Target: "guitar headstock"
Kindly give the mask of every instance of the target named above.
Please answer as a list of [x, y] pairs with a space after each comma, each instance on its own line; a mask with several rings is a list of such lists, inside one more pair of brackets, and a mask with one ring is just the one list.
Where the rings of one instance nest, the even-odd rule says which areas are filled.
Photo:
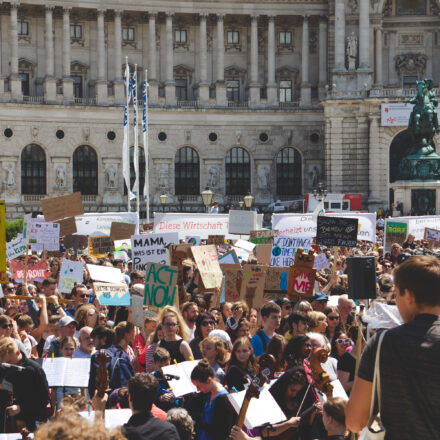
[[259, 360], [259, 364], [260, 368], [258, 374], [253, 378], [245, 395], [245, 399], [258, 398], [260, 393], [260, 389], [265, 383], [269, 383], [273, 379], [276, 365], [275, 359], [272, 355], [268, 354], [263, 354]]
[[106, 353], [104, 349], [101, 349], [97, 355], [96, 358], [98, 365], [96, 381], [96, 388], [98, 392], [98, 396], [102, 398], [106, 392], [108, 387], [109, 381], [108, 373], [107, 368], [107, 363], [110, 359], [110, 356]]

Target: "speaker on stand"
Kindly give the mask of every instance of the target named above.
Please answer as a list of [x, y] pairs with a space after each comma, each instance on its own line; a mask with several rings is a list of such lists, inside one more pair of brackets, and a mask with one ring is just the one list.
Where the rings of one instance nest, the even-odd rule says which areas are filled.
[[360, 257], [348, 257], [346, 260], [348, 280], [348, 295], [350, 299], [376, 299], [376, 270], [375, 257], [371, 256], [362, 256]]

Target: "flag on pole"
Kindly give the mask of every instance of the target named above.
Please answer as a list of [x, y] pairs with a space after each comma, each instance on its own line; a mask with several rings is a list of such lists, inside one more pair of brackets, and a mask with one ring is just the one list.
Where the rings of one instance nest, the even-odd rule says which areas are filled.
[[[124, 128], [123, 149], [122, 153], [123, 167], [123, 175], [129, 196], [129, 201], [133, 198], [131, 193], [130, 186], [130, 156], [129, 147], [130, 143], [129, 126], [129, 121], [130, 117], [129, 112], [129, 105], [131, 97], [131, 86], [130, 67], [127, 61], [125, 72], [126, 101], [124, 112]], [[128, 208], [130, 211], [130, 203], [128, 203]]]
[[149, 172], [149, 147], [148, 143], [147, 122], [148, 113], [147, 92], [147, 86], [148, 88], [147, 79], [147, 71], [145, 71], [145, 77], [143, 85], [143, 105], [142, 124], [143, 140], [145, 159], [145, 164], [146, 168], [144, 188], [144, 200], [146, 201], [149, 195], [149, 182], [148, 178]]
[[137, 198], [139, 201], [139, 154], [138, 150], [139, 148], [137, 115], [138, 113], [137, 90], [137, 65], [135, 65], [135, 69], [133, 73], [133, 83], [132, 87], [133, 103], [133, 109], [134, 113], [133, 117], [134, 137], [134, 150], [133, 159], [135, 176], [135, 180], [132, 188], [132, 192]]

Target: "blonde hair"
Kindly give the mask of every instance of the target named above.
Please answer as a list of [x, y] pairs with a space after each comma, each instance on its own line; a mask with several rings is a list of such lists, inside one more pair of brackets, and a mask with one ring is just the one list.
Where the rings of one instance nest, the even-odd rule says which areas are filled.
[[89, 311], [94, 310], [97, 315], [98, 311], [94, 304], [87, 303], [80, 306], [76, 311], [74, 315], [74, 319], [78, 322], [78, 329], [80, 329], [88, 324], [86, 322], [88, 315]]
[[181, 315], [174, 307], [170, 306], [165, 306], [161, 311], [157, 320], [163, 325], [165, 319], [169, 316], [175, 317], [177, 321], [178, 327], [178, 334], [182, 339], [187, 340], [189, 339], [189, 335], [184, 321]]
[[216, 362], [222, 362], [225, 360], [227, 353], [223, 342], [219, 337], [213, 336], [209, 336], [207, 337], [201, 341], [199, 345], [201, 350], [202, 350], [203, 345], [207, 342], [212, 344], [213, 342], [216, 353]]
[[7, 356], [12, 353], [16, 352], [18, 348], [16, 342], [11, 338], [7, 337], [3, 337], [1, 338], [0, 339], [0, 360], [2, 360]]
[[308, 318], [309, 316], [310, 323], [309, 323], [311, 331], [318, 326], [319, 321], [322, 321], [327, 319], [327, 317], [324, 313], [316, 311], [311, 311], [313, 312], [308, 313]]

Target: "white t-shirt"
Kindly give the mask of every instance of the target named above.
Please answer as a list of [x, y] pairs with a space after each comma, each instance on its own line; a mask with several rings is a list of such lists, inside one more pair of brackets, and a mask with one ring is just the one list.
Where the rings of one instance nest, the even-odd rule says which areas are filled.
[[30, 356], [32, 353], [32, 348], [38, 344], [35, 338], [32, 336], [28, 334], [24, 340], [22, 340], [23, 345], [25, 349], [25, 353], [27, 357], [31, 357]]

